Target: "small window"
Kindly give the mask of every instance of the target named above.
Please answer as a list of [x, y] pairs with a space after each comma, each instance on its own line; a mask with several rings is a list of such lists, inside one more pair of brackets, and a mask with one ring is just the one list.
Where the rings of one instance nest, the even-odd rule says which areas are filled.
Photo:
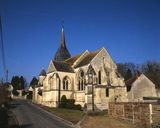
[[65, 80], [63, 80], [63, 90], [65, 90]]
[[68, 76], [67, 78], [66, 76], [63, 80], [63, 90], [68, 90], [69, 82]]
[[101, 84], [101, 71], [99, 71], [98, 74], [98, 84]]
[[84, 72], [82, 70], [79, 72], [78, 81], [78, 90], [80, 91], [85, 89], [84, 86]]
[[80, 81], [79, 79], [78, 86], [78, 90], [80, 90], [80, 85], [81, 87], [80, 82]]
[[106, 97], [109, 97], [109, 88], [106, 88]]
[[66, 90], [68, 90], [68, 80], [66, 80]]

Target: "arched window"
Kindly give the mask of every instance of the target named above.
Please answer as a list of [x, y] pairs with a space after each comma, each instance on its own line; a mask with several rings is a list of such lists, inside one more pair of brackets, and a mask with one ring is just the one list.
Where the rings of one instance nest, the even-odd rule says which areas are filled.
[[109, 88], [106, 88], [106, 97], [109, 97]]
[[88, 78], [88, 84], [91, 84], [96, 83], [96, 79], [95, 75], [96, 75], [95, 71], [92, 66], [91, 64], [88, 68], [87, 72]]
[[63, 82], [63, 90], [68, 90], [69, 88], [69, 79], [66, 75], [66, 77], [64, 77]]
[[84, 83], [84, 72], [81, 70], [80, 70], [78, 78], [78, 90], [80, 91], [81, 90], [85, 90]]
[[98, 84], [101, 84], [101, 71], [99, 71], [98, 74]]

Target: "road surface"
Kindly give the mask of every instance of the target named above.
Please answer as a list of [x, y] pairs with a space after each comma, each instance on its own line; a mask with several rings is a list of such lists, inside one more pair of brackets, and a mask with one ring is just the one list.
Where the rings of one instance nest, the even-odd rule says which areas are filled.
[[17, 100], [12, 102], [11, 104], [12, 108], [11, 110], [16, 117], [19, 123], [20, 128], [71, 128], [71, 126], [67, 125], [68, 124], [61, 120], [60, 120], [53, 116], [45, 112], [44, 110], [37, 108], [38, 107], [30, 103], [26, 100]]

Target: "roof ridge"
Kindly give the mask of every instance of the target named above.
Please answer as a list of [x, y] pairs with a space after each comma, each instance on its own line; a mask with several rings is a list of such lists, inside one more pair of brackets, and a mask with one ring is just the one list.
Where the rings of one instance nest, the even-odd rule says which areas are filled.
[[76, 66], [75, 68], [83, 66], [89, 64], [94, 58], [102, 49], [101, 47], [100, 49], [98, 49], [92, 52], [88, 53], [89, 54], [85, 56], [81, 62], [77, 65]]
[[100, 52], [103, 48], [104, 47], [97, 49], [91, 52], [92, 53], [96, 52]]
[[87, 50], [83, 51], [83, 52], [71, 57], [72, 58], [67, 58], [69, 59], [64, 60], [65, 62], [75, 57], [80, 56], [87, 51], [89, 52], [90, 51]]

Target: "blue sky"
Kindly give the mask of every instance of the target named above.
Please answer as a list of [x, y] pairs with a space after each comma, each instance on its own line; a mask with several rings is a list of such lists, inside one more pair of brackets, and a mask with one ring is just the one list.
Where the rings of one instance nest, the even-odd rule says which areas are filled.
[[[42, 68], [46, 69], [50, 61], [54, 56], [59, 44], [60, 39], [61, 25], [62, 20], [64, 20], [65, 35], [68, 49], [73, 56], [87, 49], [91, 51], [104, 47], [107, 49], [114, 61], [118, 63], [123, 62], [132, 62], [140, 64], [148, 60], [153, 60], [160, 61], [160, 0], [0, 0], [0, 13], [2, 20], [4, 44], [5, 49], [6, 63], [9, 73], [9, 77], [16, 75], [23, 75], [29, 81], [33, 76], [37, 76]], [[3, 75], [3, 70], [1, 65], [0, 68], [0, 79]]]

